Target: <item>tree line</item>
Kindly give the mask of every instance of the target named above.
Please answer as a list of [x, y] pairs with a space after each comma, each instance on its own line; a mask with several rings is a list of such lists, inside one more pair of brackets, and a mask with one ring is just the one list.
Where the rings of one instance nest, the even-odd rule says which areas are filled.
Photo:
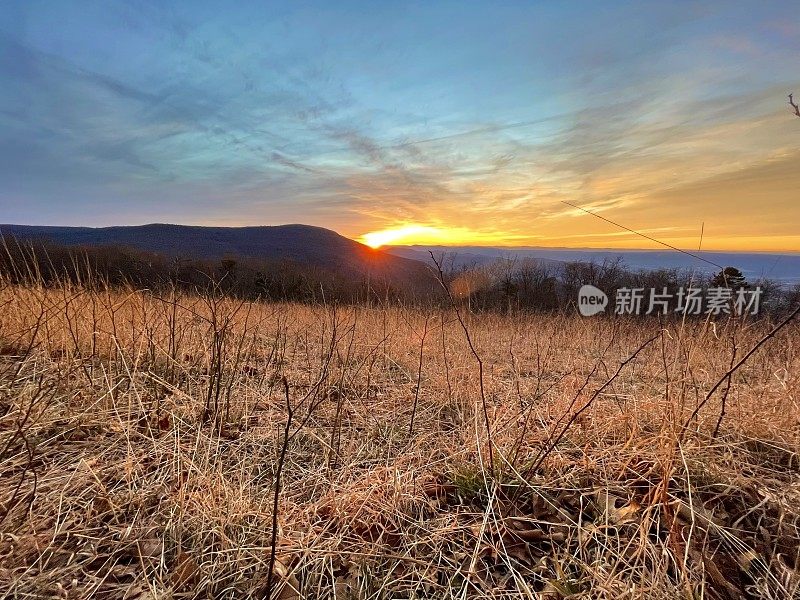
[[[60, 285], [66, 282], [87, 287], [124, 287], [159, 291], [170, 288], [199, 293], [210, 291], [244, 299], [265, 301], [371, 303], [398, 302], [421, 305], [444, 304], [447, 296], [432, 269], [430, 280], [407, 286], [365, 274], [345, 274], [286, 259], [270, 260], [233, 256], [216, 260], [166, 256], [123, 246], [64, 246], [45, 241], [23, 241], [3, 239], [0, 255], [0, 273], [5, 281], [14, 284]], [[675, 298], [681, 289], [718, 287], [739, 288], [761, 288], [761, 313], [781, 313], [800, 302], [800, 285], [788, 286], [766, 279], [749, 282], [737, 268], [729, 267], [713, 275], [678, 269], [634, 270], [627, 267], [621, 257], [600, 262], [576, 261], [559, 263], [534, 259], [500, 259], [488, 265], [457, 265], [454, 254], [443, 253], [437, 258], [443, 268], [444, 280], [454, 299], [473, 312], [498, 311], [575, 312], [580, 287], [589, 284], [601, 290], [611, 299], [611, 313], [616, 292], [625, 288], [664, 291]]]

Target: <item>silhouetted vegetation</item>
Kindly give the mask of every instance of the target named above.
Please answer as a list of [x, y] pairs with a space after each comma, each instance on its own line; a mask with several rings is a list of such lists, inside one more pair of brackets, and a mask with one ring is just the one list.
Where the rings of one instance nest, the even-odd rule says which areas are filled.
[[[447, 299], [433, 270], [419, 262], [419, 271], [423, 276], [390, 280], [385, 274], [339, 270], [288, 259], [260, 259], [236, 256], [213, 259], [173, 257], [123, 246], [65, 246], [46, 241], [22, 241], [6, 238], [0, 260], [0, 272], [12, 283], [52, 286], [68, 282], [86, 287], [122, 287], [160, 291], [171, 289], [202, 293], [211, 289], [226, 296], [249, 300], [287, 301], [308, 303], [325, 302], [355, 303], [372, 302], [426, 305], [446, 303]], [[643, 290], [641, 314], [648, 312], [652, 294], [668, 296], [666, 314], [675, 314], [681, 303], [681, 289], [724, 287], [733, 289], [761, 287], [760, 312], [780, 313], [794, 305], [800, 298], [799, 288], [791, 290], [769, 280], [758, 280], [751, 286], [738, 268], [730, 267], [713, 276], [675, 269], [633, 271], [626, 267], [621, 257], [597, 263], [581, 261], [558, 263], [533, 259], [519, 260], [499, 260], [491, 265], [452, 267], [456, 262], [440, 256], [445, 280], [455, 300], [474, 312], [575, 312], [579, 288], [588, 283], [606, 293], [611, 301], [607, 313], [613, 312], [615, 295], [622, 288]]]
[[727, 269], [727, 286], [718, 282], [721, 275], [709, 276], [695, 271], [675, 269], [635, 270], [628, 269], [620, 257], [602, 262], [573, 261], [555, 265], [550, 261], [526, 260], [522, 261], [504, 260], [487, 267], [465, 267], [450, 270], [447, 275], [455, 296], [468, 305], [471, 311], [498, 311], [575, 312], [579, 288], [588, 283], [606, 293], [610, 301], [607, 313], [614, 311], [614, 300], [618, 291], [624, 288], [642, 290], [641, 313], [646, 314], [653, 301], [656, 309], [661, 308], [661, 298], [669, 298], [664, 300], [667, 314], [677, 314], [688, 289], [699, 289], [706, 293], [709, 288], [725, 287], [732, 290], [760, 288], [760, 312], [773, 314], [785, 312], [800, 300], [800, 286], [792, 290], [768, 279], [757, 280], [752, 286], [747, 283], [740, 270], [731, 267]]
[[734, 289], [745, 288], [749, 287], [748, 283], [743, 273], [738, 268], [729, 266], [724, 268], [712, 278], [711, 285], [715, 287], [724, 287]]
[[425, 293], [425, 285], [401, 288], [379, 275], [357, 274], [332, 270], [288, 260], [262, 260], [238, 257], [226, 257], [220, 260], [172, 257], [121, 246], [63, 246], [44, 241], [20, 241], [6, 239], [0, 261], [0, 272], [12, 282], [19, 284], [35, 283], [46, 286], [60, 285], [64, 281], [88, 287], [127, 287], [160, 291], [172, 288], [193, 292], [203, 292], [212, 288], [228, 296], [251, 300], [256, 299], [307, 302], [337, 301], [342, 302], [358, 302], [370, 300], [410, 300]]

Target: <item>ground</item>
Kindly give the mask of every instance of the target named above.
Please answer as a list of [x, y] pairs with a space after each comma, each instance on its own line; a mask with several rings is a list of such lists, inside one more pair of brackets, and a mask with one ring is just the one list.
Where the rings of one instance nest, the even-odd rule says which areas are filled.
[[800, 415], [798, 393], [800, 325], [792, 323], [763, 345], [728, 381], [722, 375], [775, 325], [767, 320], [668, 321], [529, 314], [469, 314], [465, 308], [427, 309], [396, 306], [311, 306], [226, 300], [214, 295], [1, 284], [0, 298], [0, 596], [17, 598], [500, 598], [791, 598], [800, 595]]

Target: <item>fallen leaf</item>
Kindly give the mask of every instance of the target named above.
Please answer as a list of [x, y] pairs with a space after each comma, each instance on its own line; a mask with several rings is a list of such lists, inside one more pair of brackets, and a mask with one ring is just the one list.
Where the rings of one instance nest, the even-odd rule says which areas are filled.
[[189, 554], [179, 550], [175, 563], [175, 567], [172, 574], [171, 580], [174, 587], [179, 590], [184, 589], [196, 583], [200, 573], [199, 566], [194, 558]]
[[611, 523], [617, 525], [634, 522], [638, 519], [638, 514], [641, 508], [639, 504], [635, 501], [627, 502], [622, 498], [616, 495], [610, 493], [606, 490], [599, 490], [596, 495], [596, 501], [607, 520]]
[[160, 430], [163, 431], [169, 430], [171, 427], [171, 421], [169, 413], [166, 413], [158, 419], [158, 425]]

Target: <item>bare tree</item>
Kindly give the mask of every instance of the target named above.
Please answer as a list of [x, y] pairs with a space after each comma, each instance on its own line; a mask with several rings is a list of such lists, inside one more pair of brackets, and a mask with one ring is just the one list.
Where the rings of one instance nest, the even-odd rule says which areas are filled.
[[791, 108], [796, 116], [800, 117], [800, 107], [793, 99], [793, 95], [791, 92], [788, 96], [788, 102]]

